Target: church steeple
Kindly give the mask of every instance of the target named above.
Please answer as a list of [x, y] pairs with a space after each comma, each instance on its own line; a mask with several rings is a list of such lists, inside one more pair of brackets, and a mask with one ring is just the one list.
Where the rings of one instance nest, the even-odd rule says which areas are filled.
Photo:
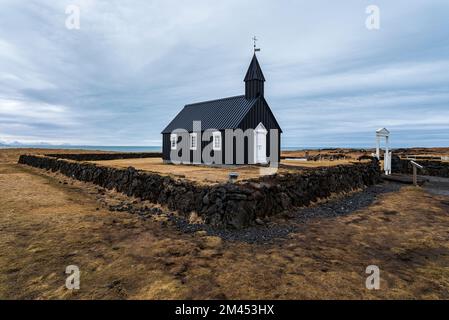
[[245, 97], [248, 99], [256, 98], [258, 96], [264, 96], [264, 85], [265, 79], [255, 53], [254, 54], [252, 60], [249, 66], [248, 70], [244, 79], [245, 85]]

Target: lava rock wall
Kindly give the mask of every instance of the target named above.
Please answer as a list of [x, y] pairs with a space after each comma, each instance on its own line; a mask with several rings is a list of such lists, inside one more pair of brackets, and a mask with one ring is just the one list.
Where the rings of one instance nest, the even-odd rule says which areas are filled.
[[243, 228], [254, 224], [257, 218], [263, 218], [284, 212], [290, 211], [297, 207], [308, 205], [312, 202], [339, 193], [359, 189], [379, 182], [381, 173], [378, 161], [374, 160], [369, 162], [314, 169], [303, 172], [284, 174], [278, 174], [240, 182], [214, 185], [202, 185], [183, 179], [176, 179], [154, 173], [139, 171], [132, 167], [121, 169], [100, 166], [95, 164], [61, 159], [54, 157], [35, 155], [22, 155], [19, 159], [19, 163], [43, 169], [59, 172], [69, 177], [83, 181], [93, 183], [108, 189], [114, 189], [125, 194], [164, 205], [185, 215], [195, 212], [201, 216], [205, 222], [213, 226], [228, 228]]
[[63, 159], [66, 159], [78, 161], [90, 161], [113, 160], [121, 159], [144, 158], [161, 158], [163, 153], [157, 152], [148, 152], [146, 153], [96, 153], [74, 154], [46, 154], [46, 156]]

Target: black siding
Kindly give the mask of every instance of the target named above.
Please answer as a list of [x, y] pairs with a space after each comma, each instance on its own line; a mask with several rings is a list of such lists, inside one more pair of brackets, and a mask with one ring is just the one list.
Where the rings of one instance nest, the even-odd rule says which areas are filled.
[[281, 149], [280, 138], [282, 131], [266, 101], [263, 96], [251, 109], [247, 114], [242, 121], [239, 126], [243, 131], [250, 128], [255, 129], [261, 122], [268, 131], [267, 138], [267, 144], [266, 148], [267, 152], [267, 156], [270, 156], [270, 129], [278, 129], [278, 161], [280, 161], [280, 155]]
[[163, 160], [170, 160], [170, 134], [168, 133], [164, 133], [166, 134], [162, 134], [162, 156]]
[[260, 80], [250, 80], [252, 81], [247, 81], [245, 84], [245, 95], [246, 99], [251, 99], [259, 97], [264, 95], [264, 82]]
[[[239, 125], [238, 128], [244, 131], [248, 129], [255, 129], [261, 122], [269, 132], [270, 129], [279, 129], [278, 142], [278, 162], [280, 159], [281, 143], [281, 129], [278, 124], [265, 99], [262, 97], [250, 110], [243, 119]], [[163, 146], [162, 151], [164, 160], [170, 160], [170, 134], [168, 133], [163, 134]], [[249, 160], [248, 155], [248, 142], [246, 138], [244, 148], [245, 152], [244, 163], [248, 164]], [[267, 138], [267, 144], [266, 148], [267, 152], [267, 156], [270, 156], [270, 135], [268, 131]], [[209, 142], [205, 141], [198, 141], [198, 146], [201, 146], [201, 151], [211, 142], [211, 138]], [[225, 131], [220, 129], [222, 136], [222, 145], [223, 151], [226, 142]], [[234, 142], [234, 151], [233, 153], [234, 163], [236, 163], [236, 146]], [[222, 163], [225, 164], [225, 153], [222, 151]], [[193, 153], [191, 150], [191, 159], [193, 159]]]

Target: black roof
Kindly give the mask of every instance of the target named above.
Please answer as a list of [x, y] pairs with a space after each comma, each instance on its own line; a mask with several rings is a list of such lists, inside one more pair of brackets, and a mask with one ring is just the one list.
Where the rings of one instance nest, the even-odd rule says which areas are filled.
[[256, 56], [256, 54], [254, 54], [251, 62], [245, 77], [244, 81], [256, 80], [265, 81], [265, 79], [262, 71]]
[[190, 132], [193, 131], [193, 121], [201, 121], [202, 130], [209, 129], [215, 129], [219, 130], [226, 129], [236, 129], [244, 117], [251, 108], [260, 97], [252, 99], [246, 99], [244, 95], [203, 102], [186, 105], [161, 133], [172, 133], [176, 129], [184, 129]]

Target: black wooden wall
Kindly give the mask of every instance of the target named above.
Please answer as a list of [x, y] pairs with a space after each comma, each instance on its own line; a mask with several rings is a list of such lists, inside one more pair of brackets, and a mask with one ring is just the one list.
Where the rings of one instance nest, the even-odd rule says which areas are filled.
[[[278, 161], [280, 160], [281, 144], [281, 130], [276, 120], [267, 103], [263, 97], [261, 97], [258, 102], [254, 105], [241, 122], [238, 128], [244, 131], [250, 128], [255, 129], [261, 121], [262, 123], [268, 131], [267, 136], [267, 144], [266, 148], [267, 152], [267, 156], [270, 156], [270, 129], [279, 129], [278, 140]], [[163, 159], [169, 161], [171, 148], [170, 143], [170, 134], [163, 134], [162, 149]], [[226, 142], [225, 135], [225, 131], [221, 129], [222, 137], [222, 163], [225, 164], [225, 158], [224, 147]], [[244, 147], [245, 153], [244, 163], [248, 164], [248, 142], [246, 138]], [[207, 144], [211, 143], [212, 137], [209, 142], [201, 142], [201, 152]], [[233, 146], [234, 144], [234, 164], [236, 161], [236, 145], [234, 140]], [[193, 159], [193, 151], [190, 151], [191, 155], [191, 159]], [[200, 141], [198, 141], [198, 146], [200, 146]]]

